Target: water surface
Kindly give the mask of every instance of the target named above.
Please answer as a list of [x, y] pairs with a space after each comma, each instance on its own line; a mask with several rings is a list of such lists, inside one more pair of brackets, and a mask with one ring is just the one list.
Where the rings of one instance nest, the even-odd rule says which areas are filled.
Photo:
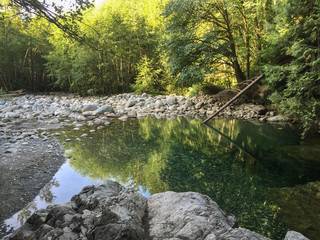
[[[69, 201], [71, 196], [79, 192], [83, 186], [95, 183], [104, 178], [112, 179], [135, 189], [147, 197], [152, 194], [169, 190], [178, 192], [195, 191], [209, 196], [218, 203], [223, 210], [236, 216], [241, 226], [260, 233], [273, 239], [282, 239], [288, 229], [302, 232], [311, 239], [316, 239], [320, 234], [320, 158], [320, 137], [307, 140], [301, 140], [298, 132], [291, 126], [230, 119], [213, 119], [208, 126], [202, 124], [201, 120], [180, 118], [172, 120], [150, 118], [141, 120], [115, 121], [103, 130], [90, 133], [90, 127], [84, 127], [77, 131], [70, 129], [59, 130], [61, 142], [72, 139], [63, 146], [69, 159], [56, 174], [52, 182], [45, 187], [32, 204], [6, 221], [6, 225], [15, 226], [24, 221], [34, 209], [45, 206], [49, 203], [59, 203]], [[88, 137], [76, 140], [84, 133], [88, 133]]]

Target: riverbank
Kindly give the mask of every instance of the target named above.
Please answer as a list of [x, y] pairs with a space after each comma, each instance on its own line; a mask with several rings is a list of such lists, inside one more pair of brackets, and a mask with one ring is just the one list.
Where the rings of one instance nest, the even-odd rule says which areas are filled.
[[[68, 119], [78, 121], [98, 121], [97, 119], [104, 121], [110, 118], [119, 118], [123, 119], [131, 117], [143, 118], [150, 115], [160, 118], [162, 117], [173, 118], [177, 116], [189, 116], [193, 117], [200, 116], [206, 117], [211, 115], [223, 105], [224, 101], [214, 96], [205, 96], [189, 98], [178, 96], [154, 96], [146, 94], [138, 95], [130, 94], [123, 94], [107, 97], [89, 97], [83, 98], [70, 95], [63, 96], [59, 95], [26, 95], [13, 98], [9, 100], [0, 99], [0, 117], [3, 123], [15, 122], [18, 120], [35, 120], [40, 124], [58, 124], [61, 119]], [[233, 105], [226, 108], [219, 116], [225, 116], [243, 119], [257, 119], [261, 121], [267, 121], [274, 122], [287, 120], [283, 117], [278, 115], [273, 111], [264, 106], [251, 103], [242, 103], [238, 102]]]

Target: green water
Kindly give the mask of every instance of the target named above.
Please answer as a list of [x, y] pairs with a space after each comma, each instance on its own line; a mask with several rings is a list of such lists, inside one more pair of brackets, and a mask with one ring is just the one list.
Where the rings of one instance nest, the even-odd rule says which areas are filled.
[[[83, 128], [77, 131], [64, 129], [65, 133], [59, 136], [61, 142], [70, 137], [71, 142], [66, 143], [65, 149], [72, 149], [69, 165], [84, 177], [88, 177], [94, 181], [106, 178], [113, 179], [123, 184], [128, 185], [148, 195], [169, 190], [181, 192], [186, 191], [195, 191], [209, 196], [218, 203], [224, 211], [235, 215], [241, 226], [260, 233], [273, 239], [283, 239], [284, 235], [288, 229], [300, 231], [311, 239], [316, 239], [320, 234], [320, 182], [320, 141], [320, 137], [305, 141], [301, 140], [298, 133], [292, 127], [264, 123], [226, 119], [216, 119], [211, 121], [209, 126], [202, 124], [200, 120], [180, 118], [172, 120], [148, 118], [143, 120], [115, 121], [103, 130], [89, 133], [89, 128]], [[74, 139], [88, 132], [89, 136], [78, 141]]]

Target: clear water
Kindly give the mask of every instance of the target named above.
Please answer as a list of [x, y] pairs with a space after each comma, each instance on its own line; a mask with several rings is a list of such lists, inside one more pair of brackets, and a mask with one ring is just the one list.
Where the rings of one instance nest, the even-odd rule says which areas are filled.
[[[143, 120], [115, 121], [103, 130], [90, 133], [90, 127], [84, 127], [77, 131], [70, 129], [59, 130], [61, 134], [58, 138], [61, 142], [71, 139], [64, 147], [69, 158], [56, 174], [52, 182], [45, 187], [32, 203], [6, 221], [7, 228], [19, 226], [35, 209], [44, 207], [50, 203], [62, 203], [70, 200], [71, 196], [79, 192], [83, 186], [93, 184], [104, 178], [112, 179], [135, 189], [147, 197], [152, 194], [169, 190], [181, 192], [186, 191], [195, 191], [209, 196], [218, 203], [223, 210], [236, 216], [241, 226], [260, 233], [273, 239], [282, 239], [288, 229], [301, 232], [311, 239], [317, 239], [320, 233], [320, 136], [307, 140], [301, 140], [298, 132], [290, 126], [229, 119], [213, 119], [207, 127], [200, 120], [180, 118], [173, 120], [149, 118]], [[84, 133], [88, 133], [88, 137], [77, 140]]]

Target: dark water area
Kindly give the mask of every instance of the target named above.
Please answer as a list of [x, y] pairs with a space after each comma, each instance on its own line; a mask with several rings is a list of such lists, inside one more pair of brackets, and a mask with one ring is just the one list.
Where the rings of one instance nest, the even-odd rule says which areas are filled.
[[[255, 231], [272, 239], [283, 239], [287, 230], [299, 231], [311, 239], [317, 239], [320, 234], [320, 136], [301, 141], [299, 132], [289, 125], [264, 123], [230, 119], [214, 119], [207, 125], [202, 124], [201, 120], [180, 118], [172, 120], [150, 118], [141, 120], [116, 121], [102, 130], [90, 133], [91, 127], [84, 127], [79, 130], [67, 129], [59, 130], [60, 135], [56, 137], [62, 142], [71, 138], [64, 146], [68, 160], [59, 170], [52, 181], [41, 192], [37, 198], [24, 209], [6, 221], [7, 225], [13, 227], [24, 221], [35, 209], [44, 207], [49, 203], [59, 203], [69, 201], [71, 196], [79, 192], [83, 186], [95, 183], [104, 178], [112, 179], [136, 190], [147, 197], [151, 194], [170, 190], [179, 192], [194, 191], [210, 196], [226, 212], [234, 214], [242, 227]], [[88, 133], [88, 137], [80, 137], [83, 133]]]

